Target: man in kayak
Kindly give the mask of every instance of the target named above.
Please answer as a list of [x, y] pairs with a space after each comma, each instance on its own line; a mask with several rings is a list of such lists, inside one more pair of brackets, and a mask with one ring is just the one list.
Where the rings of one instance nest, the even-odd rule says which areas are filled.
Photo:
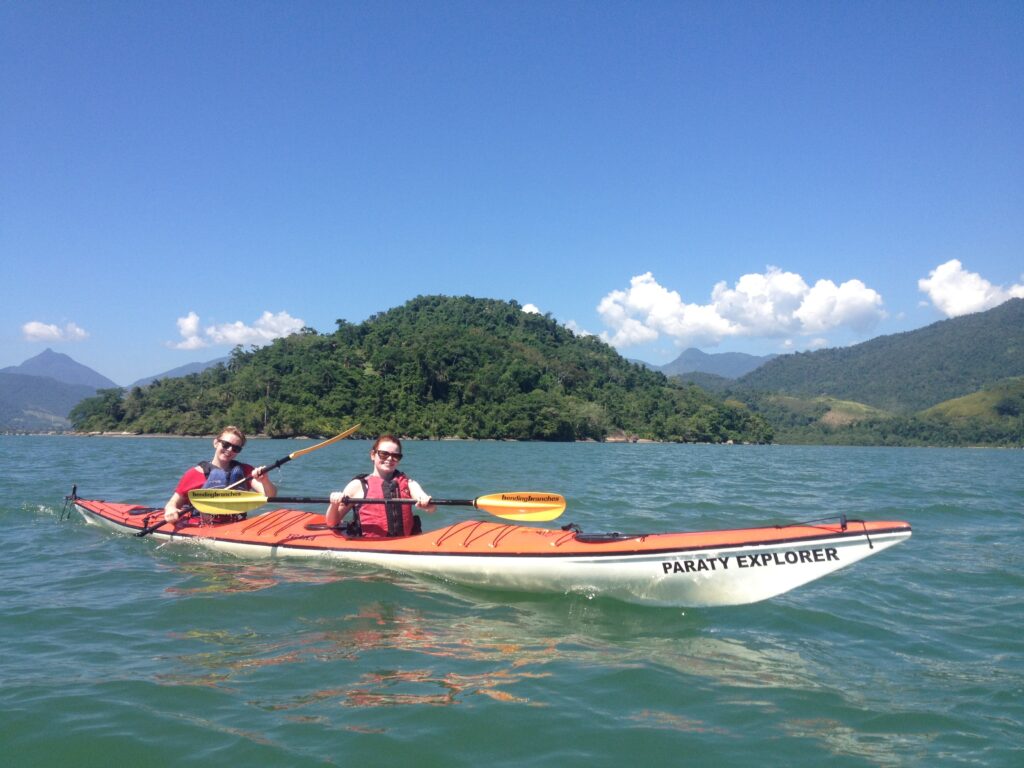
[[[267, 497], [276, 495], [276, 487], [266, 474], [268, 470], [264, 465], [254, 469], [251, 465], [238, 462], [235, 458], [242, 450], [246, 442], [246, 436], [242, 430], [234, 426], [226, 426], [213, 441], [214, 455], [212, 461], [202, 462], [186, 471], [180, 479], [174, 492], [165, 506], [164, 517], [167, 522], [176, 524], [188, 502], [188, 492], [200, 488], [235, 488], [239, 490], [255, 490]], [[221, 518], [222, 523], [232, 518]]]
[[398, 470], [397, 466], [403, 455], [400, 440], [390, 435], [381, 435], [375, 442], [369, 454], [374, 468], [370, 474], [355, 476], [342, 491], [331, 493], [326, 515], [326, 524], [337, 529], [347, 512], [356, 506], [358, 510], [349, 533], [369, 538], [405, 536], [418, 532], [418, 517], [414, 515], [410, 504], [387, 503], [369, 504], [351, 504], [348, 499], [414, 499], [417, 507], [429, 512], [436, 510], [430, 497], [417, 482]]

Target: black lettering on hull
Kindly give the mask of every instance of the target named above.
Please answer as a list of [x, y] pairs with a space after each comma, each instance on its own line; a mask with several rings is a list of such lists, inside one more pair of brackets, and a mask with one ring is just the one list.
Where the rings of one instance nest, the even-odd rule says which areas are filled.
[[772, 566], [782, 566], [840, 561], [837, 548], [832, 547], [810, 549], [788, 550], [782, 552], [756, 553], [731, 557], [714, 557], [664, 561], [661, 565], [664, 574], [689, 574], [726, 570], [730, 567], [730, 563], [734, 562], [736, 567], [741, 569]]
[[710, 571], [728, 570], [730, 557], [714, 557], [682, 560], [666, 561], [662, 563], [663, 574], [676, 573], [694, 573]]

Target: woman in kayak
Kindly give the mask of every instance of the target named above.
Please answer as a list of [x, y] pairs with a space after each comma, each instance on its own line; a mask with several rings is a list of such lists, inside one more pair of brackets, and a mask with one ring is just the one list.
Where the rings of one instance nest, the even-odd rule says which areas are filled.
[[[226, 426], [213, 441], [214, 455], [212, 461], [202, 462], [186, 471], [180, 479], [174, 492], [165, 506], [164, 519], [171, 524], [177, 522], [188, 501], [188, 492], [200, 488], [235, 488], [239, 490], [255, 490], [267, 497], [275, 495], [276, 487], [266, 474], [267, 469], [264, 465], [254, 469], [251, 465], [238, 462], [235, 458], [242, 450], [246, 442], [246, 435], [236, 426]], [[227, 522], [232, 517], [221, 517], [220, 522]]]
[[351, 504], [348, 499], [414, 499], [417, 507], [432, 513], [436, 508], [431, 502], [431, 496], [425, 492], [419, 484], [397, 469], [398, 463], [403, 457], [400, 440], [390, 435], [381, 435], [375, 442], [369, 454], [374, 468], [370, 474], [355, 476], [342, 491], [331, 493], [326, 515], [326, 524], [333, 528], [338, 527], [348, 511], [354, 507], [358, 507], [351, 533], [369, 538], [407, 536], [417, 532], [418, 518], [412, 513], [412, 505], [392, 503], [362, 504]]

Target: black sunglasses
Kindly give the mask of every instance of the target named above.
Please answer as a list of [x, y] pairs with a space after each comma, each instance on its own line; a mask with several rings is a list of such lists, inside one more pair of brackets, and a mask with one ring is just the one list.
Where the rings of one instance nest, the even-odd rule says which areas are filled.
[[241, 452], [243, 446], [232, 443], [224, 440], [218, 439], [217, 443], [218, 442], [224, 450], [229, 450], [237, 453]]
[[396, 462], [402, 459], [402, 453], [395, 453], [378, 449], [375, 451], [377, 455], [382, 461], [390, 459], [394, 459]]

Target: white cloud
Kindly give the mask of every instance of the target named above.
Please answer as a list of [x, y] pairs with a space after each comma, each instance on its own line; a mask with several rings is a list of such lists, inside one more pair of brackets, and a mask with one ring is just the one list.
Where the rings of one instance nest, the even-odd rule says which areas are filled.
[[[679, 346], [716, 344], [729, 337], [780, 337], [790, 335], [809, 336], [837, 329], [848, 329], [862, 333], [871, 330], [884, 315], [881, 295], [856, 278], [838, 285], [830, 280], [820, 280], [811, 288], [800, 275], [769, 266], [764, 273], [743, 274], [731, 289], [724, 280], [715, 285], [708, 304], [687, 304], [678, 293], [661, 286], [650, 272], [633, 277], [629, 289], [611, 291], [599, 304], [598, 311], [610, 331], [600, 334], [604, 340], [617, 348], [653, 341], [663, 334], [673, 339]], [[816, 337], [812, 343], [819, 345], [824, 341]]]
[[173, 343], [172, 346], [179, 349], [188, 350], [201, 348], [209, 345], [200, 336], [199, 317], [194, 311], [190, 311], [188, 315], [177, 320], [179, 332], [183, 338], [182, 342]]
[[169, 344], [174, 348], [188, 350], [215, 345], [264, 345], [277, 338], [287, 336], [300, 330], [305, 324], [303, 320], [292, 317], [285, 311], [274, 314], [266, 310], [252, 325], [247, 325], [239, 321], [201, 328], [198, 314], [190, 310], [187, 316], [177, 319], [177, 325], [183, 340]]
[[23, 337], [26, 341], [35, 342], [81, 341], [88, 338], [88, 333], [83, 329], [73, 322], [69, 322], [62, 328], [54, 324], [47, 324], [37, 321], [29, 321], [22, 326]]
[[798, 326], [794, 313], [799, 310], [802, 298], [808, 294], [808, 286], [801, 276], [769, 266], [764, 274], [753, 273], [741, 276], [732, 290], [723, 281], [716, 284], [712, 292], [712, 302], [707, 309], [729, 320], [730, 324], [727, 335], [771, 336], [796, 331]]
[[522, 311], [526, 313], [535, 314], [542, 314], [539, 308], [535, 305], [531, 303], [528, 303], [522, 307]]
[[804, 297], [799, 308], [792, 314], [801, 324], [803, 333], [815, 333], [841, 326], [862, 333], [872, 330], [882, 316], [882, 300], [880, 294], [869, 288], [860, 280], [852, 279], [837, 286], [830, 280], [819, 280]]
[[1018, 284], [1009, 287], [995, 286], [978, 274], [966, 271], [959, 260], [953, 259], [940, 265], [930, 272], [928, 278], [923, 278], [918, 281], [919, 290], [927, 294], [932, 304], [948, 317], [954, 317], [990, 309], [1012, 298], [1024, 298], [1024, 285]]
[[565, 323], [565, 327], [572, 331], [577, 336], [593, 336], [594, 334], [582, 327], [574, 320], [570, 320]]
[[600, 337], [617, 348], [654, 341], [662, 333], [676, 337], [687, 335], [695, 337], [719, 338], [730, 333], [729, 321], [707, 307], [684, 303], [677, 292], [668, 290], [657, 283], [652, 274], [649, 272], [632, 278], [630, 288], [626, 291], [616, 290], [607, 295], [598, 306], [598, 311], [606, 325], [613, 329], [613, 334], [603, 332]]

